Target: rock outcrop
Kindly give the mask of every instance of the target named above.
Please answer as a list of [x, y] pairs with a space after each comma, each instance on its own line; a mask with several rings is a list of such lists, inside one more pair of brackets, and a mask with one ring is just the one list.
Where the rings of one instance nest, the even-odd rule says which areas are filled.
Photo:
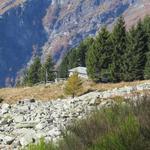
[[[14, 150], [27, 145], [30, 143], [38, 141], [42, 136], [47, 140], [51, 140], [56, 141], [61, 135], [61, 130], [64, 130], [66, 126], [76, 119], [84, 118], [92, 112], [95, 108], [100, 109], [114, 105], [117, 103], [112, 97], [117, 96], [122, 96], [126, 98], [131, 98], [136, 101], [136, 96], [132, 97], [132, 93], [139, 91], [148, 90], [150, 89], [150, 84], [142, 84], [137, 86], [131, 87], [125, 87], [102, 92], [92, 92], [73, 99], [71, 98], [60, 100], [62, 99], [53, 100], [46, 102], [42, 102], [31, 99], [21, 100], [16, 104], [10, 105], [4, 103], [0, 105], [0, 149], [6, 150], [11, 147]], [[121, 102], [124, 103], [126, 102]]]

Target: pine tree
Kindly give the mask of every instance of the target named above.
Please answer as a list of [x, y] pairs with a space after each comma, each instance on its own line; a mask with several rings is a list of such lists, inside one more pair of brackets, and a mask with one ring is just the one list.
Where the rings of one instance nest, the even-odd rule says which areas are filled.
[[67, 78], [68, 76], [68, 67], [69, 61], [68, 63], [68, 58], [69, 57], [65, 56], [62, 61], [58, 69], [58, 76], [62, 78]]
[[80, 43], [78, 47], [71, 49], [68, 53], [63, 59], [62, 62], [59, 67], [59, 76], [63, 78], [69, 77], [68, 76], [68, 70], [75, 67], [81, 66], [85, 67], [83, 66], [86, 66], [86, 58], [87, 52], [89, 48], [92, 44], [94, 40], [92, 40], [94, 39], [90, 37], [86, 39]]
[[96, 47], [96, 43], [95, 40], [89, 49], [87, 55], [86, 64], [87, 68], [87, 72], [89, 76], [92, 80], [97, 81], [99, 80], [99, 75], [100, 71], [99, 66], [99, 59], [98, 52], [99, 54], [97, 47], [96, 49], [97, 45]]
[[143, 24], [144, 29], [146, 33], [148, 40], [148, 47], [150, 52], [150, 16], [146, 16], [144, 19]]
[[123, 58], [124, 52], [126, 48], [126, 33], [125, 22], [123, 18], [124, 17], [120, 17], [117, 22], [117, 23], [114, 28], [112, 35], [113, 48], [112, 57], [112, 63], [110, 67], [111, 76], [111, 80], [114, 82], [118, 82], [122, 80], [123, 78]]
[[110, 38], [110, 34], [107, 30], [106, 27], [103, 27], [101, 30], [101, 31], [97, 37], [96, 40], [98, 44], [97, 43], [97, 48], [99, 52], [98, 54], [99, 56], [99, 71], [100, 69], [99, 76], [100, 74], [99, 78], [101, 81], [105, 78], [109, 78], [110, 74], [109, 67], [111, 63], [111, 59], [112, 47], [112, 43]]
[[125, 53], [124, 62], [124, 80], [127, 81], [140, 80], [144, 79], [144, 70], [146, 62], [146, 54], [148, 51], [148, 46], [147, 44], [148, 40], [145, 32], [143, 28], [143, 26], [141, 22], [139, 22], [136, 28], [137, 29], [133, 28], [130, 31], [128, 38], [128, 46]]
[[150, 52], [148, 52], [147, 55], [147, 61], [145, 66], [144, 75], [144, 79], [150, 79]]
[[138, 80], [144, 79], [144, 70], [147, 59], [146, 61], [146, 54], [148, 51], [148, 38], [145, 31], [144, 30], [143, 26], [141, 21], [139, 21], [137, 26], [135, 39], [135, 43], [136, 47], [135, 46], [136, 52], [136, 54], [139, 54], [139, 58], [137, 60], [136, 78], [135, 80], [139, 79]]
[[69, 70], [71, 68], [73, 68], [78, 66], [78, 60], [77, 62], [78, 58], [77, 53], [77, 48], [73, 48], [75, 49], [72, 49], [68, 55], [68, 59], [69, 63], [68, 66]]
[[54, 64], [52, 60], [51, 56], [48, 56], [48, 57], [45, 63], [43, 64], [42, 69], [41, 76], [41, 80], [45, 82], [46, 83], [48, 81], [54, 81], [55, 77], [54, 66]]
[[85, 67], [86, 65], [86, 55], [89, 48], [93, 42], [93, 38], [90, 37], [81, 42], [78, 48], [77, 49], [77, 65], [80, 66]]
[[87, 57], [87, 67], [88, 73], [91, 78], [96, 81], [102, 80], [107, 75], [108, 77], [109, 71], [109, 66], [111, 62], [111, 46], [110, 35], [106, 28], [104, 27], [103, 27], [96, 38], [96, 39], [92, 46], [89, 50]]
[[82, 87], [82, 82], [77, 73], [75, 73], [69, 77], [65, 86], [65, 90], [64, 88], [66, 94], [69, 95], [71, 95], [74, 99], [74, 95], [75, 97], [78, 93], [79, 92], [81, 91]]
[[33, 63], [28, 70], [27, 75], [27, 76], [26, 79], [27, 77], [26, 81], [28, 85], [33, 85], [41, 81], [41, 65], [40, 58], [38, 57], [36, 57], [33, 62]]
[[137, 61], [139, 57], [139, 54], [136, 53], [136, 43], [135, 41], [136, 31], [134, 27], [132, 27], [132, 28], [127, 35], [127, 47], [124, 54], [123, 69], [124, 67], [123, 73], [123, 77], [124, 81], [133, 81], [136, 77], [136, 71], [138, 62]]

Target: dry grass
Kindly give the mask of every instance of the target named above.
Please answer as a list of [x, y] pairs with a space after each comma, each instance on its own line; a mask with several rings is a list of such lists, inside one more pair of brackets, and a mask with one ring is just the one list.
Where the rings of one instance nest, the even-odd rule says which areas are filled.
[[119, 88], [127, 86], [133, 86], [145, 83], [150, 83], [150, 80], [145, 80], [141, 81], [127, 82], [113, 83], [99, 83], [97, 84], [93, 82], [89, 81], [88, 82], [84, 82], [83, 87], [84, 85], [84, 91], [90, 90], [93, 91], [97, 90], [98, 91], [113, 90], [111, 89]]
[[[13, 103], [19, 100], [24, 99], [33, 98], [39, 100], [45, 101], [52, 100], [59, 98], [63, 98], [65, 97], [63, 88], [64, 86], [64, 84], [51, 84], [51, 85], [44, 86], [46, 85], [41, 85], [30, 87], [9, 88], [4, 88], [0, 89], [0, 98], [3, 98], [5, 103], [6, 102], [9, 103]], [[144, 83], [150, 83], [150, 80], [146, 80], [148, 81], [142, 81], [128, 82], [114, 83], [110, 83], [106, 84], [102, 83], [96, 84], [90, 81], [86, 82], [83, 82], [83, 88], [81, 92], [78, 94], [80, 95], [87, 92], [92, 91], [98, 90], [99, 91], [110, 90], [116, 88], [120, 88], [126, 86], [132, 86]]]
[[34, 99], [46, 101], [51, 99], [55, 99], [63, 96], [63, 85], [59, 84], [54, 84], [56, 85], [52, 84], [54, 85], [50, 85], [48, 86], [42, 85], [30, 87], [11, 88], [6, 88], [0, 89], [0, 97], [4, 99], [5, 102], [9, 103], [13, 103], [19, 100], [23, 99], [34, 98]]

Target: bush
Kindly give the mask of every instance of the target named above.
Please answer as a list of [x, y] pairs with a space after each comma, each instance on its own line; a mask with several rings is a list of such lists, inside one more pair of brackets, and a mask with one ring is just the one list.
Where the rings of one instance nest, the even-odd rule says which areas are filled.
[[138, 147], [138, 142], [137, 142], [139, 138], [139, 127], [138, 123], [135, 118], [132, 115], [128, 117], [118, 126], [118, 129], [113, 130], [109, 133], [105, 135], [102, 139], [99, 139], [96, 143], [90, 150], [123, 150], [136, 150], [140, 145]]
[[[143, 97], [140, 101], [137, 101], [136, 105], [133, 106], [134, 115], [135, 115], [138, 120], [138, 121], [140, 124], [140, 132], [145, 140], [146, 141], [147, 141], [147, 144], [149, 144], [149, 148], [150, 147], [150, 143], [149, 141], [150, 141], [150, 98], [147, 96]], [[149, 140], [148, 142], [147, 139], [148, 140]]]
[[46, 143], [44, 139], [45, 138], [41, 138], [39, 142], [40, 143], [34, 144], [30, 144], [27, 149], [30, 150], [57, 150], [56, 146], [53, 146], [55, 145], [51, 143], [53, 142], [50, 142]]
[[123, 96], [116, 96], [112, 98], [113, 100], [119, 104], [122, 104], [120, 103], [124, 102], [124, 100], [125, 100]]

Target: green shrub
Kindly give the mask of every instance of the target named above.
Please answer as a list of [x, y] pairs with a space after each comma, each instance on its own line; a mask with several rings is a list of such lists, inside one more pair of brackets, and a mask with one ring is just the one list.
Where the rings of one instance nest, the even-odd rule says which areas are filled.
[[116, 96], [112, 98], [113, 100], [119, 104], [122, 104], [120, 103], [124, 102], [124, 100], [125, 100], [123, 96]]
[[57, 150], [56, 146], [51, 142], [46, 143], [44, 139], [45, 138], [41, 138], [39, 142], [40, 143], [34, 144], [30, 144], [27, 149], [30, 150]]
[[144, 139], [144, 140], [148, 145], [149, 148], [150, 146], [150, 97], [146, 96], [144, 96], [141, 100], [137, 101], [136, 105], [133, 105], [132, 108], [134, 112], [134, 114], [138, 120], [138, 121], [140, 124], [140, 132]]

